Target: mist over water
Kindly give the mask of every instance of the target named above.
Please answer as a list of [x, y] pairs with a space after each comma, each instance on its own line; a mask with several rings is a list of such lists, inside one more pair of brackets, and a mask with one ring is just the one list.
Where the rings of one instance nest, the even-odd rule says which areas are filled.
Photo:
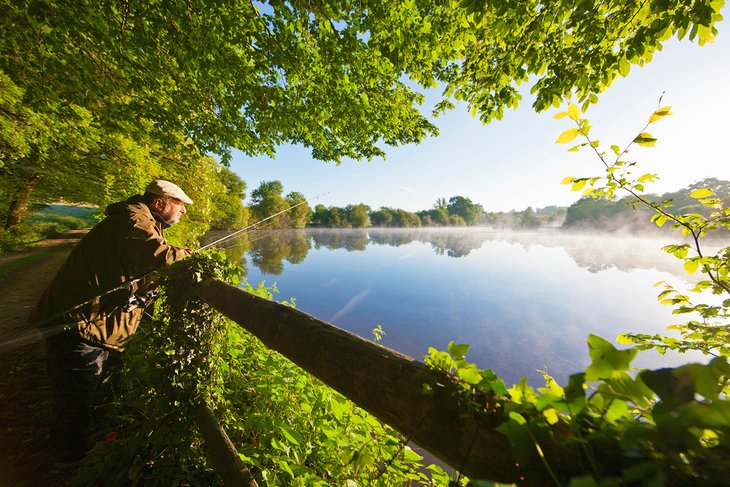
[[[612, 341], [623, 332], [666, 333], [666, 326], [677, 321], [670, 308], [657, 303], [655, 283], [662, 280], [684, 289], [687, 277], [680, 262], [659, 249], [668, 242], [652, 239], [570, 234], [559, 232], [504, 233], [481, 228], [396, 230], [387, 229], [274, 231], [246, 235], [229, 249], [232, 255], [246, 266], [250, 283], [278, 284], [278, 301], [295, 297], [298, 309], [372, 340], [372, 329], [381, 324], [386, 334], [381, 343], [420, 360], [431, 346], [444, 351], [450, 341], [472, 344], [466, 359], [483, 368], [491, 368], [510, 384], [527, 375], [532, 385], [541, 385], [539, 370], [545, 370], [564, 384], [570, 374], [582, 370], [589, 362], [587, 336], [592, 332]], [[701, 355], [665, 355], [642, 351], [633, 365], [653, 368], [701, 360]]]

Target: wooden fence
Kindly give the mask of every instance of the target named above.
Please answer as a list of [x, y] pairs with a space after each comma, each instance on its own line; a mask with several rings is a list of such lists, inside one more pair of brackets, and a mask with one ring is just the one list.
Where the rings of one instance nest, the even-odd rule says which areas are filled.
[[[539, 458], [529, 465], [519, 465], [512, 455], [507, 437], [495, 429], [503, 420], [503, 413], [498, 409], [475, 416], [467, 403], [472, 399], [459, 392], [459, 386], [447, 375], [409, 357], [362, 338], [293, 308], [261, 298], [218, 280], [210, 279], [199, 284], [194, 291], [201, 299], [260, 339], [268, 347], [275, 350], [451, 466], [470, 477], [510, 483], [544, 484], [550, 477]], [[563, 447], [555, 443], [541, 445], [543, 457], [553, 470], [564, 474], [574, 472], [580, 462], [576, 450]], [[220, 464], [235, 469], [242, 466], [234, 448], [223, 440], [218, 455], [231, 455], [231, 461], [219, 460]], [[228, 485], [241, 485], [248, 472]], [[432, 393], [424, 394], [424, 384], [430, 386]]]

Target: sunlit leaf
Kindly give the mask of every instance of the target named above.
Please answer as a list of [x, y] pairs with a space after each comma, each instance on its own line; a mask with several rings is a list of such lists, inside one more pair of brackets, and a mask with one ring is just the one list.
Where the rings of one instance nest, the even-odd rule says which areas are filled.
[[657, 139], [646, 132], [642, 133], [634, 139], [634, 142], [639, 145], [645, 147], [654, 147], [656, 143]]
[[565, 178], [561, 180], [560, 184], [566, 185], [568, 184], [570, 184], [576, 179], [573, 177], [568, 176], [570, 177], [565, 177]]
[[452, 357], [456, 360], [462, 359], [466, 354], [471, 345], [467, 344], [455, 344], [452, 340], [448, 345], [448, 350]]
[[608, 341], [596, 335], [591, 334], [588, 339], [589, 349], [589, 353], [593, 363], [585, 371], [587, 380], [592, 381], [609, 378], [616, 372], [620, 372], [628, 370], [630, 363], [637, 353], [637, 349], [618, 350]]
[[572, 120], [576, 121], [579, 120], [581, 113], [580, 109], [576, 104], [570, 103], [568, 106], [568, 114]]
[[630, 70], [630, 64], [627, 60], [623, 59], [622, 58], [619, 62], [619, 72], [621, 76], [625, 77], [629, 74]]
[[579, 128], [570, 128], [565, 131], [556, 139], [556, 143], [561, 144], [570, 142], [576, 138], [579, 134]]
[[698, 189], [693, 191], [689, 193], [689, 196], [696, 199], [701, 199], [710, 197], [714, 195], [714, 191], [704, 188], [706, 189]]
[[695, 260], [690, 260], [686, 262], [685, 261], [684, 268], [687, 272], [691, 274], [695, 272], [699, 269], [699, 261]]
[[473, 364], [470, 364], [465, 367], [460, 367], [457, 371], [458, 376], [465, 382], [472, 384], [478, 384], [482, 379], [482, 375], [481, 375], [477, 366]]
[[572, 191], [578, 191], [584, 188], [587, 183], [587, 179], [580, 179], [574, 181], [571, 188]]
[[663, 107], [657, 110], [651, 115], [649, 119], [649, 123], [652, 123], [666, 116], [671, 115], [671, 106], [666, 106], [668, 107]]

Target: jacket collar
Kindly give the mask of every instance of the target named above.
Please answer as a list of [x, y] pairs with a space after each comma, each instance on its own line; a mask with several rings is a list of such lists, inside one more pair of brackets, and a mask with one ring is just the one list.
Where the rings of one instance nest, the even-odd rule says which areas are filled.
[[160, 214], [150, 209], [150, 211], [154, 219], [161, 224], [162, 228], [165, 229], [169, 228], [172, 225], [164, 219]]

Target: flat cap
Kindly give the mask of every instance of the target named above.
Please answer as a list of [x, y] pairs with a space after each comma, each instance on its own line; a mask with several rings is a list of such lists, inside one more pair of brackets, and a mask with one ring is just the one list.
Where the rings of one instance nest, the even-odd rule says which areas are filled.
[[192, 204], [193, 202], [185, 193], [182, 189], [173, 183], [165, 180], [158, 179], [153, 181], [147, 186], [145, 192], [160, 196], [166, 196], [175, 198], [187, 204]]

